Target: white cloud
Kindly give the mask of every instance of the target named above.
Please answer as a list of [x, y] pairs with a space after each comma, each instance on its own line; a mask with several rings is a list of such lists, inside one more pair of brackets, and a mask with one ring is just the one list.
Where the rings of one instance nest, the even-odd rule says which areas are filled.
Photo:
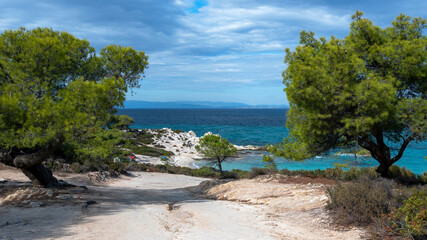
[[188, 51], [193, 53], [208, 54], [214, 51], [226, 53], [235, 52], [253, 52], [282, 51], [286, 46], [286, 40], [292, 39], [297, 41], [299, 32], [307, 27], [312, 27], [315, 32], [318, 28], [327, 29], [344, 29], [348, 26], [350, 19], [349, 14], [333, 14], [324, 7], [317, 7], [307, 8], [304, 6], [299, 7], [295, 6], [291, 7], [285, 6], [265, 5], [261, 2], [257, 3], [253, 2], [249, 7], [235, 1], [212, 1], [210, 4], [200, 9], [198, 14], [187, 14], [180, 17], [180, 21], [186, 28], [178, 29], [176, 33], [177, 40], [180, 44], [179, 49], [184, 52]]
[[[64, 1], [50, 0], [29, 1], [25, 0], [0, 0], [0, 30], [14, 29], [24, 25], [29, 28], [41, 26], [69, 32], [80, 38], [86, 38], [99, 50], [107, 44], [121, 44], [145, 51], [149, 56], [150, 67], [147, 71], [139, 99], [143, 99], [149, 91], [158, 93], [164, 91], [175, 92], [176, 101], [182, 94], [189, 98], [193, 97], [189, 92], [193, 91], [194, 96], [201, 96], [207, 91], [210, 98], [215, 97], [215, 92], [222, 93], [221, 97], [227, 99], [226, 93], [242, 94], [248, 88], [252, 93], [245, 96], [252, 101], [256, 101], [256, 95], [264, 96], [263, 101], [270, 101], [269, 94], [261, 91], [276, 89], [276, 96], [271, 99], [283, 99], [281, 73], [285, 67], [283, 63], [284, 51], [286, 47], [294, 48], [298, 44], [299, 34], [302, 30], [313, 30], [318, 37], [334, 35], [340, 37], [347, 35], [351, 15], [357, 9], [365, 11], [367, 17], [386, 26], [401, 11], [413, 16], [425, 16], [426, 0], [389, 1], [385, 3], [380, 1], [338, 1], [250, 0], [211, 0], [207, 5], [201, 4], [197, 5], [195, 0], [102, 0], [87, 1], [83, 0]], [[197, 11], [188, 11], [196, 6]], [[230, 99], [239, 97], [230, 95]]]

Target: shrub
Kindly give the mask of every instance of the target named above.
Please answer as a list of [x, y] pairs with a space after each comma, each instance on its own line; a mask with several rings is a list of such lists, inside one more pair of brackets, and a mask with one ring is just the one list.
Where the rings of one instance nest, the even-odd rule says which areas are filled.
[[132, 146], [128, 146], [132, 151], [133, 153], [138, 154], [149, 156], [157, 157], [164, 156], [171, 157], [169, 156], [175, 155], [172, 152], [161, 149], [159, 149], [151, 147], [144, 145], [139, 146], [135, 145], [130, 145]]
[[158, 164], [153, 166], [155, 167], [154, 168], [156, 172], [162, 172], [166, 173], [168, 169], [166, 165]]
[[173, 132], [178, 134], [183, 132], [185, 132], [179, 129], [174, 129]]
[[192, 177], [193, 176], [204, 177], [211, 177], [209, 178], [217, 177], [217, 170], [211, 167], [201, 167], [203, 168], [195, 169], [191, 172]]
[[190, 175], [192, 170], [191, 168], [185, 167], [175, 166], [167, 164], [163, 165], [166, 167], [167, 172], [173, 174], [177, 174]]
[[70, 166], [71, 170], [76, 173], [78, 173], [82, 172], [82, 168], [80, 164], [77, 162], [73, 162]]
[[343, 172], [343, 175], [341, 179], [339, 180], [343, 180], [348, 181], [354, 180], [362, 176], [365, 176], [372, 179], [380, 177], [379, 176], [379, 174], [374, 170], [376, 169], [372, 167], [366, 168], [359, 168], [353, 167], [348, 170]]
[[395, 165], [391, 165], [389, 169], [389, 174], [390, 178], [395, 179], [400, 182], [406, 184], [415, 184], [418, 182], [416, 176], [413, 172], [409, 170], [404, 167], [400, 167]]
[[240, 177], [238, 173], [234, 171], [224, 171], [222, 175], [219, 176], [219, 179], [240, 179]]
[[388, 222], [387, 225], [387, 230], [391, 232], [400, 234], [406, 237], [414, 239], [421, 239], [422, 236], [427, 236], [427, 195], [425, 191], [419, 191], [414, 194], [408, 199], [404, 201], [401, 207], [392, 211], [387, 217]]
[[136, 134], [136, 138], [138, 142], [136, 142], [136, 144], [141, 143], [145, 144], [149, 144], [153, 143], [153, 141], [154, 135], [149, 133], [148, 132], [146, 129], [142, 129], [142, 130], [135, 133]]
[[150, 165], [143, 163], [129, 163], [131, 164], [127, 164], [124, 168], [124, 171], [146, 171], [150, 166]]
[[343, 216], [348, 223], [355, 223], [361, 225], [365, 225], [371, 223], [380, 218], [382, 214], [388, 213], [390, 209], [390, 203], [393, 196], [392, 191], [392, 182], [388, 180], [379, 178], [373, 179], [367, 176], [362, 176], [354, 181], [336, 185], [330, 188], [327, 188], [327, 194], [329, 199], [327, 203], [327, 207], [335, 211], [339, 216]]
[[417, 175], [417, 182], [421, 184], [427, 184], [427, 171], [426, 171], [422, 174]]
[[267, 175], [269, 172], [269, 170], [264, 168], [252, 167], [250, 172], [249, 173], [249, 178], [251, 178], [251, 179], [256, 177], [260, 175]]
[[274, 160], [272, 156], [270, 155], [263, 155], [262, 159], [263, 159], [262, 161], [267, 164], [264, 167], [264, 168], [269, 170], [270, 173], [277, 173], [278, 171], [277, 165]]
[[236, 180], [237, 179], [246, 179], [250, 178], [250, 172], [248, 171], [238, 169], [234, 169], [230, 171], [230, 173], [237, 176]]
[[124, 170], [126, 165], [124, 163], [120, 162], [111, 162], [109, 165], [109, 170], [112, 171], [110, 170], [120, 173], [122, 173], [126, 171]]

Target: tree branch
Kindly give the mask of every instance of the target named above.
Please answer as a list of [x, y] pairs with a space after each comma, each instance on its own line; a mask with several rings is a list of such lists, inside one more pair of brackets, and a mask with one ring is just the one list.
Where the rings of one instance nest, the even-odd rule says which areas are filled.
[[371, 155], [374, 159], [378, 160], [378, 156], [377, 154], [378, 148], [377, 144], [376, 144], [370, 139], [366, 136], [364, 136], [362, 137], [357, 139], [359, 145], [363, 148], [367, 150], [371, 153]]
[[53, 138], [43, 149], [33, 153], [20, 155], [16, 156], [13, 160], [13, 164], [15, 167], [22, 168], [28, 168], [36, 165], [40, 163], [50, 156], [54, 151], [57, 147], [58, 147], [63, 143], [64, 139], [63, 137]]
[[403, 153], [405, 150], [407, 146], [417, 135], [416, 133], [413, 133], [411, 136], [404, 140], [404, 141], [397, 155], [391, 159], [391, 164], [395, 163], [396, 162], [402, 157]]
[[13, 161], [12, 152], [11, 150], [7, 151], [3, 149], [0, 149], [0, 162], [10, 166], [13, 165]]

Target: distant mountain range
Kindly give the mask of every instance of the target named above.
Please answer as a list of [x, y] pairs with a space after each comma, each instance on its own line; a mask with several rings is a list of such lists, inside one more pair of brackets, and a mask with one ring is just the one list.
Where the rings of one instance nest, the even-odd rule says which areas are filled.
[[133, 108], [134, 109], [148, 109], [146, 108], [157, 109], [167, 108], [169, 109], [173, 108], [182, 109], [204, 109], [208, 108], [217, 109], [221, 109], [230, 108], [234, 109], [241, 108], [239, 109], [250, 108], [290, 108], [285, 105], [250, 105], [241, 103], [229, 102], [219, 102], [197, 101], [187, 101], [165, 102], [156, 102], [133, 100], [126, 100], [123, 106], [127, 109]]

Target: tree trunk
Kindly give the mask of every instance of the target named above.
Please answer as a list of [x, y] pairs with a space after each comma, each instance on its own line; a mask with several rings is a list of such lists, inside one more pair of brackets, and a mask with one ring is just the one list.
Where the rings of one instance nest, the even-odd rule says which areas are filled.
[[58, 188], [70, 186], [73, 186], [63, 181], [59, 180], [58, 180], [54, 177], [50, 169], [46, 167], [42, 164], [41, 163], [28, 168], [22, 168], [21, 170], [32, 182], [35, 185], [44, 186], [42, 187]]
[[42, 164], [48, 157], [52, 155], [55, 149], [64, 141], [64, 137], [59, 137], [51, 140], [45, 147], [38, 150], [38, 151], [26, 153], [22, 150], [18, 149], [14, 151], [12, 150], [6, 151], [0, 148], [0, 162], [1, 162], [9, 166], [15, 167], [21, 169], [24, 174], [31, 180], [33, 184], [42, 186], [47, 187], [60, 187], [73, 186], [62, 181], [59, 181], [55, 178], [50, 170]]
[[385, 178], [389, 178], [389, 168], [391, 165], [384, 164], [380, 163], [381, 164], [377, 167], [376, 172], [380, 174], [381, 177]]
[[389, 168], [393, 163], [391, 160], [390, 149], [389, 147], [385, 145], [383, 139], [381, 131], [380, 133], [377, 132], [376, 139], [377, 144], [367, 137], [365, 137], [358, 139], [358, 142], [361, 147], [369, 151], [371, 155], [380, 165], [377, 167], [376, 172], [380, 174], [382, 176], [380, 177], [388, 178], [389, 176], [388, 170]]
[[218, 160], [218, 165], [220, 172], [221, 176], [223, 174], [221, 162], [222, 162], [219, 158]]
[[415, 133], [406, 138], [402, 137], [403, 141], [401, 146], [397, 155], [391, 158], [391, 154], [390, 149], [384, 142], [383, 134], [380, 128], [379, 128], [374, 131], [374, 135], [376, 139], [376, 143], [372, 141], [369, 137], [365, 136], [358, 138], [358, 144], [363, 148], [369, 151], [374, 159], [378, 161], [380, 165], [376, 170], [381, 176], [385, 178], [389, 178], [389, 167], [391, 166], [401, 158], [405, 150], [409, 143], [417, 137], [417, 134]]

